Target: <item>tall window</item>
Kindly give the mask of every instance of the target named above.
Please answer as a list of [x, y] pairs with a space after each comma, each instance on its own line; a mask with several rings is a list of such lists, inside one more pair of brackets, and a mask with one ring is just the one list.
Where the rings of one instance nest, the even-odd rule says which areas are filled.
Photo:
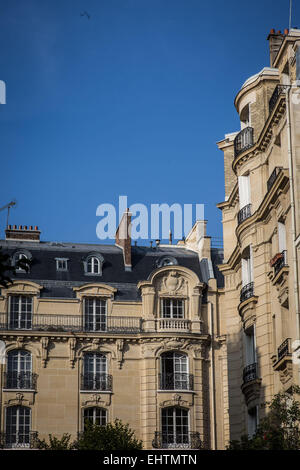
[[161, 313], [161, 317], [164, 318], [184, 318], [184, 301], [185, 300], [181, 299], [163, 298], [161, 302], [162, 311]]
[[30, 438], [31, 416], [31, 412], [30, 408], [22, 406], [14, 406], [6, 408], [6, 445], [9, 447], [30, 447]]
[[256, 433], [258, 425], [258, 407], [256, 406], [248, 411], [248, 424], [247, 422], [248, 428], [248, 434], [251, 438]]
[[253, 325], [252, 327], [248, 328], [245, 332], [244, 338], [245, 342], [245, 352], [246, 366], [249, 365], [256, 363], [256, 351], [255, 330], [255, 326]]
[[105, 331], [107, 322], [106, 321], [106, 300], [101, 299], [97, 298], [86, 298], [84, 301], [85, 331]]
[[9, 300], [10, 305], [9, 306], [9, 325], [10, 329], [31, 329], [32, 325], [32, 307], [33, 303], [32, 301], [32, 297], [26, 296], [11, 296]]
[[83, 386], [83, 390], [108, 390], [108, 386], [107, 365], [107, 360], [105, 354], [93, 353], [86, 353], [84, 356], [84, 363]]
[[160, 386], [162, 390], [186, 390], [190, 389], [190, 383], [188, 371], [188, 359], [186, 355], [181, 353], [175, 352], [168, 352], [161, 355], [161, 381]]
[[248, 176], [239, 176], [238, 178], [239, 198], [240, 209], [241, 209], [251, 203], [251, 198], [250, 179], [250, 175], [246, 175]]
[[93, 256], [90, 256], [87, 260], [87, 273], [94, 274], [100, 274], [101, 272], [101, 267], [100, 262], [98, 258]]
[[27, 351], [23, 350], [15, 350], [8, 352], [7, 359], [6, 388], [11, 389], [31, 389], [33, 385], [32, 382], [32, 362], [31, 353]]
[[176, 407], [170, 407], [162, 409], [162, 441], [163, 447], [188, 447], [189, 443], [189, 411], [182, 408]]
[[252, 251], [252, 247], [250, 244], [244, 251], [242, 255], [242, 285], [245, 286], [253, 282], [253, 262]]
[[107, 412], [105, 409], [97, 407], [92, 407], [88, 408], [84, 408], [84, 427], [86, 430], [87, 423], [92, 423], [90, 424], [101, 426], [106, 425], [107, 421]]

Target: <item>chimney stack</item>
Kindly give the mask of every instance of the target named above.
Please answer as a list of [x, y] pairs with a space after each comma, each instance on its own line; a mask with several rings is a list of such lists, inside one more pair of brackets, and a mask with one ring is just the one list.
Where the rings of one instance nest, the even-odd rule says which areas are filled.
[[22, 241], [39, 242], [40, 242], [40, 236], [41, 232], [39, 231], [37, 226], [34, 227], [30, 226], [29, 227], [20, 225], [17, 229], [16, 225], [10, 226], [12, 225], [8, 225], [5, 231], [6, 240]]
[[115, 244], [120, 247], [123, 251], [123, 256], [125, 268], [126, 271], [131, 271], [132, 267], [131, 256], [131, 219], [132, 215], [127, 208], [123, 215], [119, 225], [116, 231], [115, 240]]
[[269, 42], [270, 56], [270, 66], [273, 67], [274, 62], [276, 58], [278, 52], [284, 39], [285, 35], [288, 35], [289, 31], [288, 29], [284, 29], [284, 35], [280, 30], [276, 32], [275, 33], [275, 29], [271, 29], [271, 30], [267, 38]]

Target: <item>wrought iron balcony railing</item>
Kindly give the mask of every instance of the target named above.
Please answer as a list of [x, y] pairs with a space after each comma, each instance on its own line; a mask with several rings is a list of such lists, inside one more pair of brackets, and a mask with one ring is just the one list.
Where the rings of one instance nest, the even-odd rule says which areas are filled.
[[288, 265], [287, 262], [287, 250], [283, 250], [280, 254], [281, 256], [278, 257], [277, 261], [273, 264], [274, 270], [274, 275], [276, 276], [283, 267]]
[[139, 333], [142, 329], [142, 319], [139, 317], [131, 317], [107, 316], [105, 323], [100, 324], [99, 327], [92, 328], [86, 328], [85, 317], [81, 315], [37, 314], [32, 314], [32, 320], [28, 323], [26, 328], [20, 327], [10, 321], [10, 317], [9, 313], [0, 313], [0, 329], [9, 330], [27, 330], [53, 332], [67, 332], [71, 331], [80, 332], [88, 331], [110, 333]]
[[37, 380], [37, 375], [36, 373], [28, 372], [7, 372], [5, 373], [4, 374], [4, 381], [3, 388], [6, 389], [19, 389], [36, 390]]
[[241, 289], [240, 296], [240, 301], [241, 303], [250, 298], [254, 296], [254, 282], [250, 282]]
[[103, 373], [85, 373], [81, 375], [81, 390], [102, 391], [112, 391], [112, 375], [107, 374]]
[[291, 340], [292, 339], [288, 338], [278, 347], [277, 351], [278, 355], [278, 361], [282, 359], [284, 357], [291, 354], [291, 349], [290, 344]]
[[179, 449], [201, 449], [202, 445], [199, 432], [190, 432], [179, 434], [181, 433], [175, 434], [177, 435], [171, 434], [167, 434], [160, 432], [156, 432], [152, 443], [153, 448], [158, 449], [166, 449], [170, 448]]
[[194, 390], [194, 378], [192, 374], [184, 373], [167, 373], [165, 374], [159, 374], [159, 382], [160, 390]]
[[273, 93], [269, 101], [269, 113], [271, 113], [275, 107], [279, 97], [280, 96], [285, 94], [289, 87], [289, 85], [286, 85], [278, 84], [275, 88]]
[[258, 378], [257, 373], [257, 363], [254, 363], [247, 366], [243, 369], [243, 382], [244, 384], [254, 380], [257, 378]]
[[269, 192], [276, 180], [278, 175], [282, 169], [282, 167], [275, 167], [269, 178], [267, 182], [267, 191]]
[[238, 225], [242, 223], [245, 220], [250, 217], [251, 217], [251, 204], [249, 204], [245, 206], [238, 212]]
[[38, 447], [38, 432], [34, 431], [25, 432], [0, 433], [0, 449], [22, 448], [26, 448], [37, 449]]
[[253, 134], [254, 136], [254, 131], [252, 127], [246, 127], [237, 134], [234, 140], [234, 156], [236, 157], [241, 153], [246, 150], [250, 148], [254, 145], [254, 139]]

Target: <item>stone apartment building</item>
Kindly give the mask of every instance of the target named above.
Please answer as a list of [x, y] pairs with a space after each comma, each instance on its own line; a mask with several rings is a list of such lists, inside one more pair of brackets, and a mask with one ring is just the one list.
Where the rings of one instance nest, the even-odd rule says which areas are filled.
[[222, 448], [229, 437], [228, 409], [226, 343], [219, 330], [220, 294], [223, 278], [216, 267], [222, 260], [222, 251], [210, 247], [210, 238], [206, 236], [206, 221], [198, 221], [186, 239], [178, 244], [163, 245], [157, 240], [154, 246], [132, 246], [129, 235], [122, 240], [119, 233], [130, 226], [131, 214], [126, 211], [116, 234], [116, 245], [43, 242], [37, 227], [8, 226], [5, 239], [0, 243], [5, 253], [9, 253], [12, 265], [23, 256], [31, 260], [29, 273], [18, 269], [12, 285], [0, 290], [0, 340], [5, 343], [5, 362], [1, 366], [0, 409], [1, 447], [35, 447], [35, 437], [48, 438], [49, 433], [59, 437], [69, 432], [74, 440], [84, 428], [86, 421], [102, 424], [117, 418], [130, 425], [146, 449], [175, 448]]
[[244, 433], [252, 434], [266, 410], [264, 403], [280, 390], [291, 390], [292, 383], [299, 385], [299, 366], [292, 361], [293, 350], [299, 337], [299, 271], [300, 211], [300, 81], [300, 30], [292, 29], [283, 33], [272, 30], [268, 37], [270, 52], [270, 65], [248, 79], [237, 93], [234, 104], [240, 118], [241, 131], [228, 134], [217, 144], [224, 154], [225, 182], [225, 201], [217, 205], [222, 210], [224, 246], [224, 261], [220, 269], [225, 278], [224, 303], [226, 307], [222, 313], [222, 330], [227, 332], [228, 374], [230, 429], [231, 439], [237, 439]]

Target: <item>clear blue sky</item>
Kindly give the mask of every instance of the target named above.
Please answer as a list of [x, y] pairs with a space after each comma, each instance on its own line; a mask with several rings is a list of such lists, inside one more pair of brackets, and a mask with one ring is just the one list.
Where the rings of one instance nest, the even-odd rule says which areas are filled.
[[[0, 206], [15, 198], [19, 205], [11, 211], [10, 224], [39, 225], [44, 240], [84, 242], [96, 242], [96, 207], [102, 203], [117, 203], [119, 195], [127, 195], [129, 203], [204, 203], [209, 235], [222, 236], [221, 213], [214, 205], [224, 199], [223, 158], [215, 143], [227, 133], [239, 130], [238, 117], [233, 105], [234, 96], [246, 79], [269, 64], [267, 36], [271, 28], [282, 29], [289, 26], [289, 0], [254, 0], [250, 3], [237, 0], [220, 1], [172, 0], [0, 0], [0, 78], [7, 84], [7, 105], [0, 105], [0, 133], [1, 167]], [[300, 0], [294, 0], [293, 25], [300, 27]], [[0, 212], [0, 239], [4, 233], [6, 213]], [[80, 16], [86, 10], [92, 17]]]

